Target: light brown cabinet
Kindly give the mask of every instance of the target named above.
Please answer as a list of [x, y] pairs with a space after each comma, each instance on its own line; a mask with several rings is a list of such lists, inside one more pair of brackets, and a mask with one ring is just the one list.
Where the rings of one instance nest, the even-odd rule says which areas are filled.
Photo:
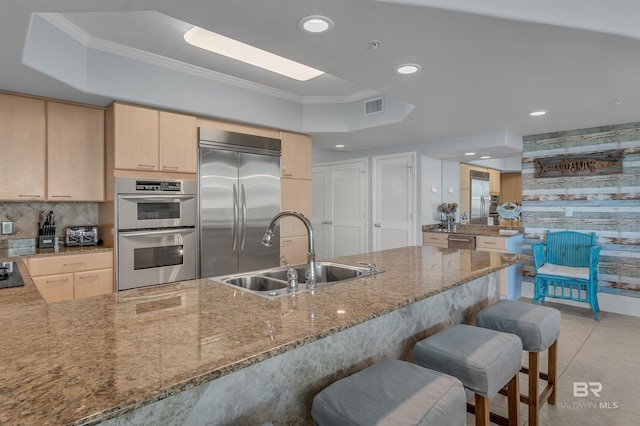
[[448, 248], [448, 233], [428, 232], [423, 232], [423, 246], [433, 246], [443, 248]]
[[[312, 184], [311, 180], [290, 179], [281, 179], [281, 211], [290, 210], [298, 211], [303, 214], [311, 220], [312, 200]], [[280, 222], [280, 233], [281, 237], [299, 236], [307, 236], [307, 231], [305, 226], [299, 219], [291, 217], [283, 217]]]
[[197, 173], [197, 142], [196, 121], [195, 117], [181, 114], [159, 111], [159, 170], [165, 172], [172, 172]]
[[301, 264], [307, 262], [308, 242], [307, 236], [281, 237], [280, 242], [280, 253], [286, 257], [287, 261], [291, 264]]
[[114, 168], [127, 170], [195, 173], [197, 169], [197, 155], [196, 122], [195, 117], [124, 104], [114, 103], [110, 108], [108, 126], [113, 127], [109, 131], [113, 138], [114, 153]]
[[27, 268], [37, 288], [48, 303], [59, 301], [110, 293], [114, 291], [113, 278], [113, 254], [110, 250], [103, 252], [34, 257], [28, 257], [27, 262]]
[[521, 204], [522, 200], [522, 196], [521, 195], [522, 191], [521, 174], [519, 171], [514, 173], [505, 173], [501, 174], [501, 184], [500, 199], [501, 203], [508, 202], [512, 202], [517, 204]]
[[498, 195], [500, 192], [500, 180], [501, 174], [499, 170], [491, 169], [487, 169], [489, 173], [490, 177], [489, 190], [491, 195]]
[[281, 164], [281, 178], [288, 179], [303, 179], [312, 180], [312, 144], [311, 137], [307, 135], [285, 132], [281, 132], [282, 149]]
[[0, 167], [0, 192], [0, 200], [9, 201], [22, 201], [45, 200], [45, 192], [46, 124], [45, 105], [45, 100], [0, 93], [0, 151], [2, 155], [2, 167]]
[[105, 192], [104, 185], [104, 110], [96, 108], [53, 102], [47, 102], [47, 199], [53, 201], [104, 201]]

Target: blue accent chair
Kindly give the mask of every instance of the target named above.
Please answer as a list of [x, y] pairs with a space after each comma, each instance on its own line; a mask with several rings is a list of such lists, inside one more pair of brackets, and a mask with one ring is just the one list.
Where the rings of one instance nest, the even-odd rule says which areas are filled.
[[598, 265], [601, 246], [597, 245], [595, 233], [583, 233], [571, 231], [565, 231], [551, 232], [547, 229], [546, 241], [532, 244], [535, 274], [534, 278], [535, 290], [533, 303], [540, 301], [544, 302], [546, 297], [559, 298], [589, 303], [596, 321], [599, 321], [598, 313], [600, 310], [597, 297], [598, 283]]

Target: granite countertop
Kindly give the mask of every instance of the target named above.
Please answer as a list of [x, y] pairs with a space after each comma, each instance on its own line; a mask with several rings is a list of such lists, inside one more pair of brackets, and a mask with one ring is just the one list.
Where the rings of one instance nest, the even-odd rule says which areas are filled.
[[364, 322], [524, 260], [528, 256], [490, 252], [420, 247], [402, 248], [334, 259], [338, 262], [355, 265], [360, 261], [373, 262], [385, 272], [373, 277], [358, 279], [272, 300], [249, 294], [208, 279], [200, 279], [75, 300], [46, 304], [29, 277], [21, 259], [0, 259], [16, 261], [25, 280], [25, 287], [1, 290], [0, 319], [3, 326], [0, 330], [0, 382], [4, 386], [0, 398], [0, 424], [80, 424], [108, 419], [254, 364], [300, 346]]

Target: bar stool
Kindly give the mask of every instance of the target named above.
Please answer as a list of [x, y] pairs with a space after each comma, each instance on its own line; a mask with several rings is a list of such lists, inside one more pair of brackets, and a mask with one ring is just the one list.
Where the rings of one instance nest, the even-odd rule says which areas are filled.
[[465, 406], [466, 401], [464, 388], [458, 379], [399, 360], [390, 360], [381, 362], [340, 380], [330, 385], [315, 396], [312, 405], [312, 415], [315, 425], [325, 426], [353, 426], [386, 425], [390, 426], [411, 425], [443, 425], [464, 426], [466, 421]]
[[[530, 425], [535, 426], [539, 423], [539, 409], [547, 402], [554, 406], [556, 401], [557, 359], [557, 342], [560, 332], [560, 313], [557, 309], [510, 300], [502, 300], [497, 303], [481, 311], [477, 316], [477, 326], [489, 329], [516, 334], [522, 341], [524, 350], [529, 352], [529, 363], [528, 368], [522, 367], [520, 371], [528, 375], [528, 396], [521, 394], [520, 399], [523, 403], [528, 404], [528, 420]], [[539, 353], [548, 349], [548, 359], [547, 374], [541, 373], [539, 369]], [[538, 377], [547, 381], [547, 385], [540, 393], [539, 388]]]
[[[519, 380], [518, 373], [521, 363], [522, 344], [517, 335], [466, 325], [455, 325], [418, 342], [414, 349], [414, 361], [419, 365], [454, 376], [461, 380], [464, 386], [475, 393], [475, 407], [467, 403], [467, 410], [476, 415], [476, 425], [489, 425], [490, 421], [500, 424], [518, 425], [520, 420], [519, 399]], [[496, 414], [490, 412], [489, 399], [497, 394], [506, 385], [508, 389], [508, 420]]]

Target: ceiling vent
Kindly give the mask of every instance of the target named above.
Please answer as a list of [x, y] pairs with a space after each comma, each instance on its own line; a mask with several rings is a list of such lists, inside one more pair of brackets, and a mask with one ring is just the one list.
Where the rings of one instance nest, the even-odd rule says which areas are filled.
[[383, 112], [383, 98], [381, 97], [376, 99], [370, 100], [365, 102], [365, 116]]

